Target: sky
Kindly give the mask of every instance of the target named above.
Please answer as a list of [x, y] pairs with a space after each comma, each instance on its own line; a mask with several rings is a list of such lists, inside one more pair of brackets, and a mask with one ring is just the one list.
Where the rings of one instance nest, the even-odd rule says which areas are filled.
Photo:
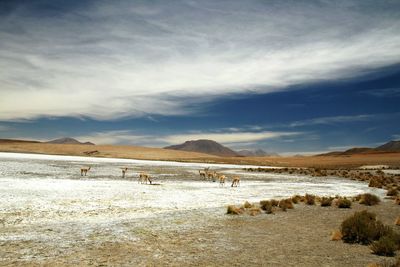
[[162, 147], [198, 139], [211, 139], [235, 149], [262, 149], [283, 154], [308, 154], [345, 149], [356, 146], [376, 146], [400, 137], [400, 1], [347, 0], [343, 1], [262, 0], [142, 1], [120, 1], [2, 0], [0, 4], [0, 138], [47, 140], [67, 136], [100, 144], [117, 144]]

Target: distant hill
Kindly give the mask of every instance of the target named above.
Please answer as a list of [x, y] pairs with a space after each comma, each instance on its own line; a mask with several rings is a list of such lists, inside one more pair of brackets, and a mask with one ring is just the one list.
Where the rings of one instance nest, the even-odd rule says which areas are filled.
[[362, 147], [358, 148], [352, 148], [345, 151], [341, 151], [331, 152], [323, 154], [319, 154], [322, 156], [336, 156], [347, 155], [362, 154], [381, 153], [396, 152], [400, 152], [400, 141], [391, 141], [383, 145], [373, 148]]
[[222, 145], [212, 140], [207, 140], [203, 139], [201, 140], [197, 140], [187, 141], [184, 143], [179, 145], [175, 145], [164, 147], [166, 149], [179, 150], [184, 151], [197, 152], [209, 154], [213, 155], [229, 157], [234, 156], [240, 156], [239, 154], [229, 148]]
[[393, 152], [400, 152], [400, 141], [391, 141], [383, 145], [376, 147], [375, 150]]
[[278, 154], [276, 153], [269, 153], [261, 149], [251, 150], [245, 149], [247, 150], [241, 150], [237, 151], [238, 154], [242, 156], [253, 157], [273, 156], [278, 156]]
[[0, 143], [41, 143], [38, 141], [28, 140], [24, 140], [10, 139], [0, 139]]
[[90, 145], [94, 145], [94, 143], [88, 142], [80, 142], [77, 140], [73, 138], [68, 137], [65, 137], [53, 140], [52, 140], [45, 143], [56, 144], [79, 144]]

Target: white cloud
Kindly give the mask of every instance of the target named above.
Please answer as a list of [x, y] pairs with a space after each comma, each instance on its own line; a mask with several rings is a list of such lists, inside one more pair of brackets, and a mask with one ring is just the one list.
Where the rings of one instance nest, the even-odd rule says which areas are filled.
[[87, 116], [97, 119], [110, 119], [128, 116], [147, 116], [151, 114], [175, 115], [192, 113], [200, 109], [195, 104], [228, 94], [249, 92], [262, 93], [281, 90], [290, 85], [328, 79], [343, 79], [361, 74], [366, 70], [398, 63], [400, 56], [400, 22], [394, 9], [382, 2], [381, 12], [376, 12], [372, 2], [368, 4], [347, 1], [343, 4], [322, 2], [317, 4], [279, 2], [272, 4], [255, 1], [234, 1], [227, 4], [219, 1], [179, 2], [171, 1], [154, 4], [136, 4], [126, 1], [112, 3], [95, 1], [93, 6], [54, 16], [35, 14], [28, 8], [20, 8], [10, 14], [0, 17], [0, 69], [0, 120], [27, 119], [43, 116]]
[[76, 139], [82, 142], [92, 142], [96, 144], [103, 145], [112, 144], [110, 145], [127, 144], [132, 144], [144, 146], [150, 144], [154, 144], [155, 140], [152, 136], [142, 135], [138, 135], [128, 130], [120, 130], [118, 131], [108, 131], [92, 133], [85, 135], [79, 136], [75, 136]]
[[378, 116], [375, 114], [363, 114], [359, 115], [351, 115], [341, 116], [321, 117], [307, 120], [297, 121], [290, 123], [289, 126], [292, 127], [304, 126], [320, 124], [326, 124], [343, 123], [348, 122], [363, 121], [367, 121], [371, 119], [375, 118]]
[[98, 144], [128, 144], [142, 146], [151, 146], [160, 147], [173, 144], [179, 144], [189, 140], [208, 139], [225, 144], [235, 146], [239, 145], [240, 146], [252, 144], [257, 141], [292, 136], [302, 134], [297, 132], [256, 132], [230, 132], [220, 133], [214, 132], [210, 133], [204, 132], [170, 135], [140, 135], [128, 130], [122, 130], [118, 131], [110, 131], [98, 132], [80, 136], [73, 136], [81, 142], [88, 141]]

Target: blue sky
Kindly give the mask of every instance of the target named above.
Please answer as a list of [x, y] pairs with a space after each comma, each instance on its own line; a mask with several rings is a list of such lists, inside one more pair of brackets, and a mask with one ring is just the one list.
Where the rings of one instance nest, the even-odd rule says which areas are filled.
[[160, 147], [185, 141], [203, 138], [212, 139], [236, 149], [259, 148], [284, 154], [311, 153], [344, 149], [354, 146], [375, 146], [400, 137], [400, 2], [393, 1], [128, 1], [47, 1], [1, 1], [0, 6], [0, 114], [0, 137], [46, 140], [64, 136], [69, 136], [101, 144], [128, 144]]

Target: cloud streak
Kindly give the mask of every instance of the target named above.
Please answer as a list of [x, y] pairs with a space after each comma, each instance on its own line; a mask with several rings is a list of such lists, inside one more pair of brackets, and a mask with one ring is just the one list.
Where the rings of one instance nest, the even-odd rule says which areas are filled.
[[169, 1], [139, 2], [123, 1], [117, 2], [95, 1], [79, 7], [44, 12], [32, 3], [25, 6], [18, 6], [0, 17], [0, 69], [0, 120], [32, 119], [38, 117], [85, 116], [101, 120], [157, 114], [166, 115], [179, 115], [199, 112], [196, 104], [226, 95], [249, 92], [264, 93], [282, 90], [291, 85], [324, 80], [351, 78], [372, 69], [400, 62], [400, 22], [397, 15], [399, 5], [392, 2], [347, 1], [332, 3], [322, 1], [311, 4], [306, 1], [287, 2], [239, 1]]
[[121, 130], [119, 131], [112, 131], [98, 132], [82, 136], [76, 136], [74, 137], [81, 141], [89, 141], [98, 144], [127, 144], [143, 146], [152, 146], [159, 147], [174, 144], [179, 144], [189, 140], [210, 139], [224, 144], [237, 145], [243, 145], [243, 143], [254, 143], [254, 142], [291, 136], [299, 135], [302, 133], [296, 132], [274, 132], [270, 131], [256, 132], [227, 132], [223, 133], [211, 132], [203, 132], [182, 134], [162, 135], [139, 135], [132, 131], [126, 130]]

